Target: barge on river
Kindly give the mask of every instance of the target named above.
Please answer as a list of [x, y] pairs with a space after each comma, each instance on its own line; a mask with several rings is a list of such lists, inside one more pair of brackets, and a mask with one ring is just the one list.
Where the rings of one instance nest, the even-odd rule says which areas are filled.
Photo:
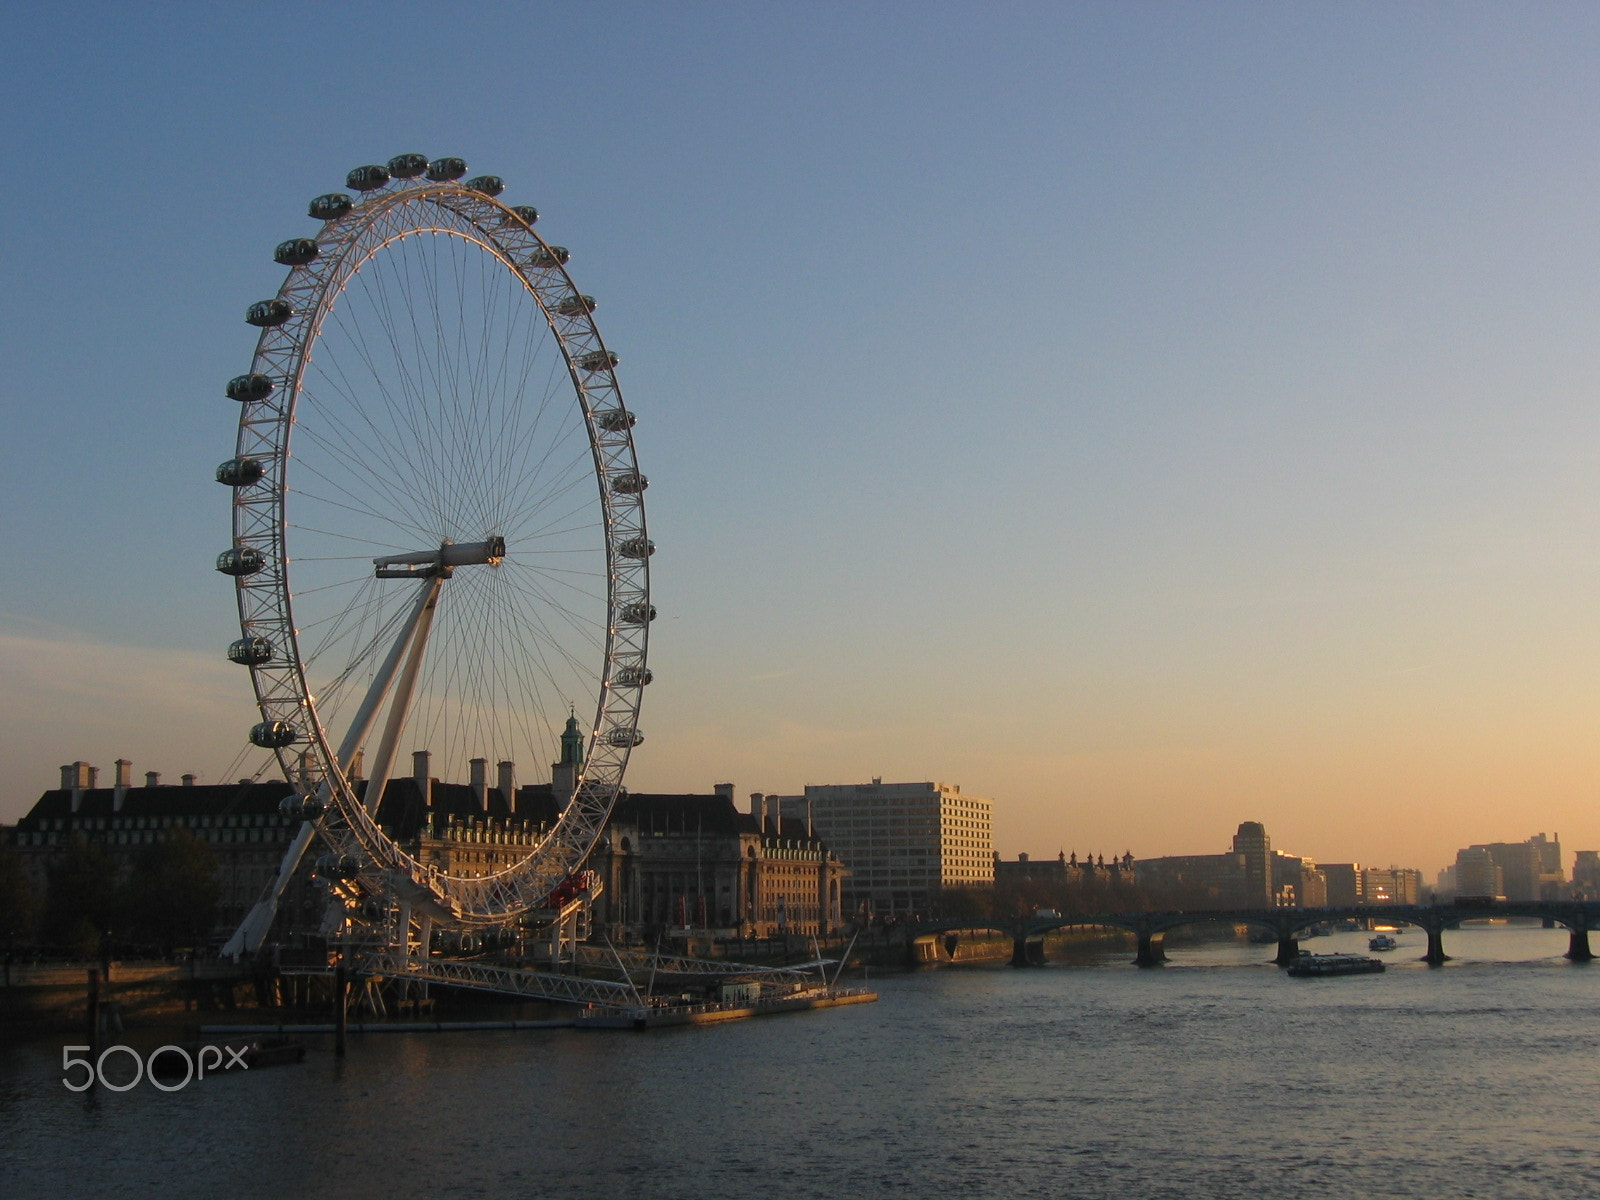
[[1385, 970], [1385, 965], [1381, 960], [1358, 954], [1340, 953], [1318, 955], [1303, 953], [1286, 967], [1287, 974], [1297, 977], [1317, 977], [1380, 973]]

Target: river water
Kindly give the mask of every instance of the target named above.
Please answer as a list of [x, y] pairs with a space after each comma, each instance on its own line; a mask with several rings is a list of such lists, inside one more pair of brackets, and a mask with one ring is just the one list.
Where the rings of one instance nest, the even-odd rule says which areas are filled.
[[[879, 1003], [705, 1028], [631, 1033], [493, 1032], [355, 1037], [343, 1063], [315, 1038], [306, 1064], [210, 1078], [170, 1094], [143, 1083], [126, 1093], [66, 1091], [56, 1041], [0, 1049], [0, 1192], [7, 1197], [373, 1197], [835, 1197], [865, 1194], [926, 1197], [1325, 1197], [1532, 1198], [1600, 1196], [1600, 968], [1564, 962], [1565, 932], [1522, 927], [1471, 928], [1446, 934], [1447, 966], [1422, 965], [1423, 935], [1405, 929], [1383, 975], [1295, 981], [1265, 962], [1275, 947], [1228, 942], [1169, 948], [1168, 967], [1137, 971], [1122, 952], [1081, 965], [961, 967], [873, 978]], [[1319, 952], [1363, 949], [1365, 935], [1339, 934], [1307, 944]]]

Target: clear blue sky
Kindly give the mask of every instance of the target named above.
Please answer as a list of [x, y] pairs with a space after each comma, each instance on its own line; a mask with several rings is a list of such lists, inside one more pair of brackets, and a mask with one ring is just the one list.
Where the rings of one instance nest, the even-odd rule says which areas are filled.
[[1324, 859], [1438, 868], [1464, 843], [1559, 831], [1568, 848], [1600, 846], [1595, 732], [1600, 723], [1600, 340], [1600, 10], [1577, 4], [106, 5], [10, 3], [0, 15], [0, 133], [7, 148], [0, 309], [0, 819], [14, 819], [72, 758], [216, 778], [230, 771], [254, 712], [246, 680], [220, 656], [234, 632], [230, 586], [209, 565], [228, 537], [227, 495], [209, 476], [231, 449], [236, 407], [220, 393], [254, 346], [241, 310], [277, 287], [272, 245], [311, 228], [303, 205], [354, 166], [406, 151], [460, 155], [541, 209], [618, 351], [650, 491], [659, 608], [634, 789], [795, 791], [806, 782], [939, 779], [994, 798], [1000, 851], [1161, 854], [1221, 850], [1239, 819], [1263, 820], [1278, 847]]

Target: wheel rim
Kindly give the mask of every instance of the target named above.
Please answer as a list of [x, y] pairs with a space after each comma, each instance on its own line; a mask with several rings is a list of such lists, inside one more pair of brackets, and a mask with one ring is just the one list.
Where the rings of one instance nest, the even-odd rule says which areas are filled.
[[[265, 325], [245, 384], [234, 464], [259, 464], [234, 472], [234, 553], [240, 616], [244, 644], [273, 650], [266, 662], [247, 657], [263, 719], [256, 741], [274, 745], [289, 779], [327, 794], [321, 832], [334, 849], [443, 916], [469, 923], [503, 920], [538, 904], [591, 851], [616, 798], [637, 731], [649, 628], [649, 543], [631, 427], [608, 351], [559, 249], [543, 241], [522, 216], [472, 186], [417, 178], [381, 186], [322, 224], [311, 258], [304, 242], [283, 243], [278, 256], [294, 264], [275, 300], [251, 307], [251, 320]], [[351, 786], [355, 763], [340, 761], [340, 742], [417, 591], [400, 565], [374, 570], [374, 558], [443, 553], [465, 560], [440, 583], [403, 749], [427, 749], [442, 776], [464, 774], [472, 758], [514, 762], [526, 773], [551, 762], [570, 708], [594, 715], [576, 792], [552, 831], [523, 862], [494, 876], [450, 876], [428, 871], [380, 829]], [[411, 774], [411, 758], [399, 749], [388, 778]]]

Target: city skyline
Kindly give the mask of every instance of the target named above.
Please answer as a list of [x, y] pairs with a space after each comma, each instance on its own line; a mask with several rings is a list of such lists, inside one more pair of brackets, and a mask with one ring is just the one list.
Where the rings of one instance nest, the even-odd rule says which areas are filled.
[[[0, 107], [17, 183], [0, 202], [12, 228], [0, 335], [7, 428], [0, 484], [0, 821], [15, 821], [74, 759], [218, 781], [255, 771], [262, 756], [237, 757], [255, 715], [247, 679], [221, 655], [236, 632], [230, 588], [209, 566], [227, 539], [227, 503], [210, 472], [231, 450], [235, 408], [220, 392], [254, 345], [242, 310], [277, 285], [271, 246], [310, 227], [303, 206], [354, 166], [405, 151], [460, 155], [534, 205], [598, 299], [650, 479], [657, 621], [635, 790], [771, 792], [881, 779], [947, 781], [991, 800], [1002, 854], [1219, 852], [1239, 820], [1261, 820], [1282, 848], [1326, 860], [1440, 869], [1461, 846], [1558, 832], [1571, 851], [1600, 846], [1593, 734], [1600, 716], [1600, 518], [1596, 234], [1591, 221], [1600, 16], [1574, 4], [1527, 10], [1121, 6], [638, 11], [628, 5], [488, 10], [466, 20], [403, 4], [384, 26], [291, 3], [272, 12], [125, 13], [110, 4], [9, 12]], [[529, 74], [528, 44], [592, 49], [544, 56]]]

